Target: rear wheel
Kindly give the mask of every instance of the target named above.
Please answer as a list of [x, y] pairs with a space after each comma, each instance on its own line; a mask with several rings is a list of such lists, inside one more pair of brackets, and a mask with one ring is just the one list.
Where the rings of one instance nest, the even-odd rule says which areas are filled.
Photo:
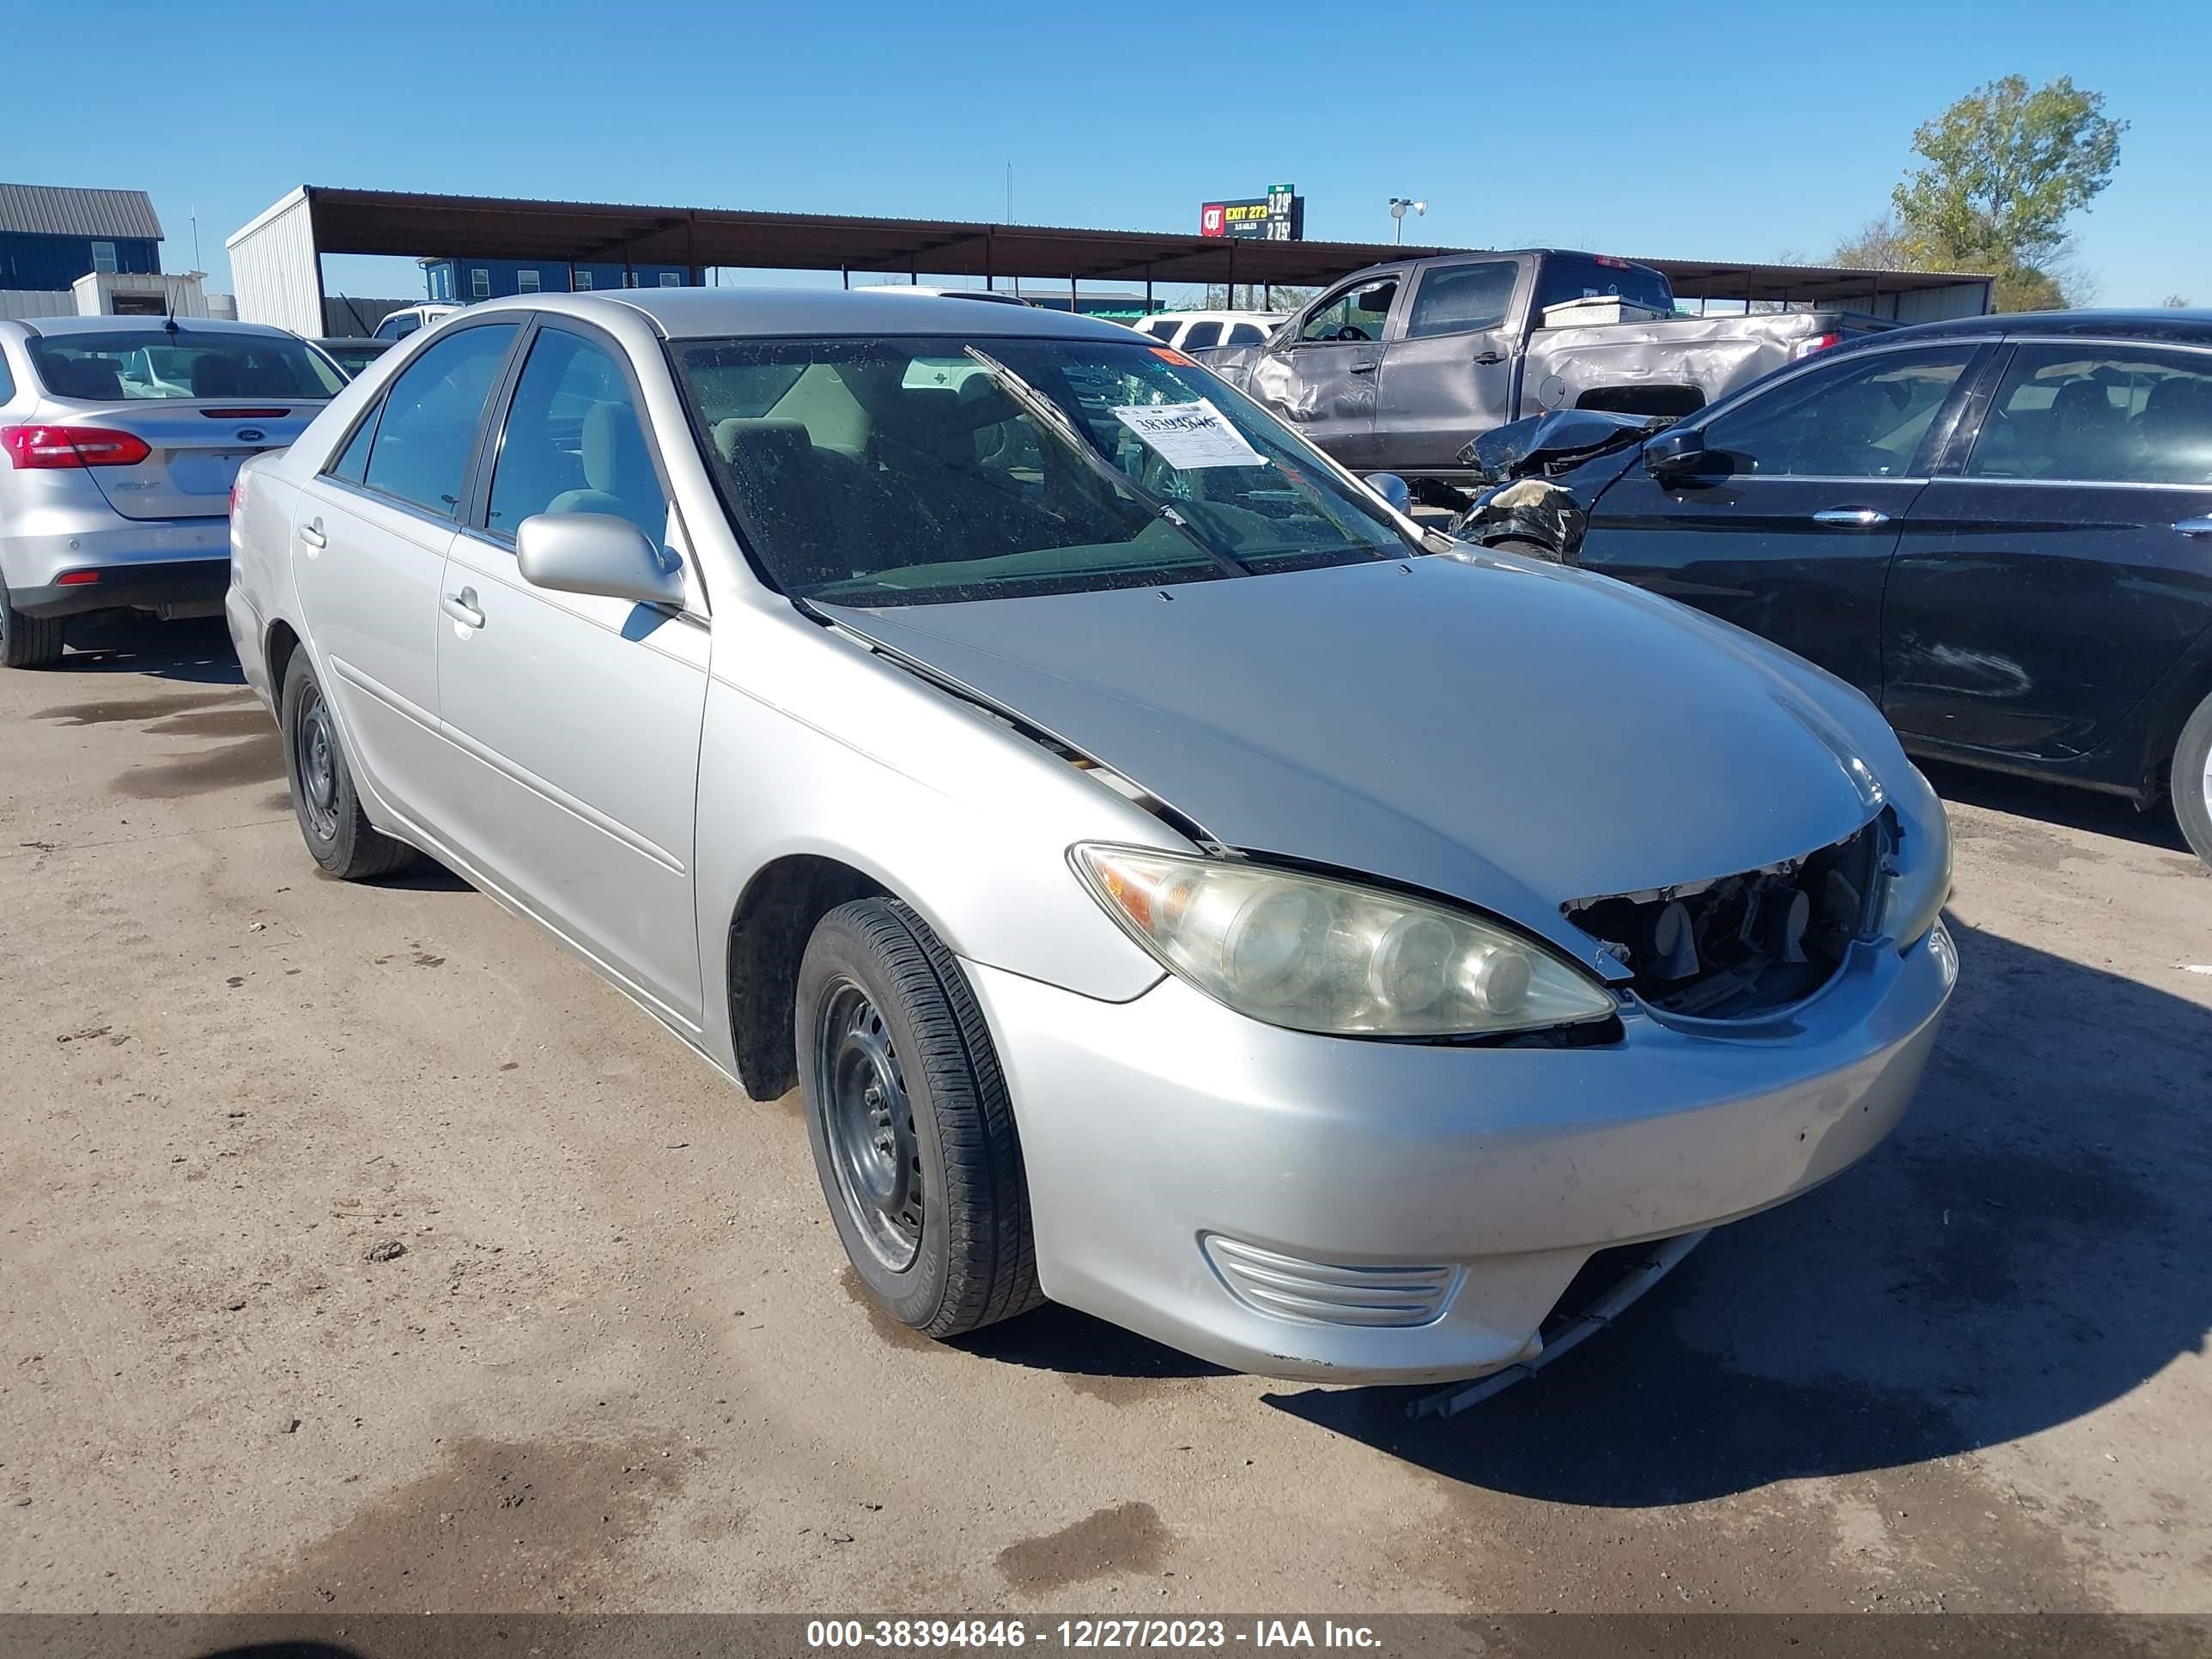
[[368, 820], [357, 795], [327, 703], [304, 651], [295, 651], [289, 667], [283, 691], [280, 721], [286, 756], [288, 780], [297, 819], [308, 849], [322, 869], [342, 879], [356, 879], [388, 873], [406, 866], [416, 856], [413, 848], [378, 831]]
[[31, 668], [46, 665], [59, 659], [63, 653], [64, 619], [60, 617], [39, 618], [27, 616], [12, 607], [4, 582], [0, 582], [0, 662], [12, 668]]
[[2175, 815], [2191, 849], [2208, 865], [2212, 865], [2212, 696], [2207, 696], [2182, 729], [2172, 761], [2170, 786]]
[[933, 1337], [953, 1337], [1039, 1304], [1024, 1174], [1009, 1099], [985, 1023], [957, 960], [916, 913], [896, 901], [877, 898], [848, 902], [825, 915], [809, 940], [799, 973], [795, 1016], [800, 1084], [818, 1176], [847, 1255], [869, 1291], [902, 1324]]

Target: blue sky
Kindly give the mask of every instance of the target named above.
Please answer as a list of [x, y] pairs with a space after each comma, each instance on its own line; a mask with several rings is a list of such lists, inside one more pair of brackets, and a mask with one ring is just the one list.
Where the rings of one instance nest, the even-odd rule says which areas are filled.
[[[1010, 161], [1018, 221], [1194, 231], [1200, 201], [1296, 183], [1312, 237], [1388, 241], [1389, 195], [1427, 199], [1407, 238], [1456, 245], [1567, 244], [1632, 256], [1816, 259], [1886, 207], [1917, 124], [1977, 84], [2010, 71], [2039, 82], [2068, 73], [2130, 124], [2112, 186], [2077, 223], [2080, 253], [2106, 304], [2150, 304], [2175, 291], [2212, 306], [2212, 217], [2203, 210], [2212, 125], [2202, 67], [2212, 56], [2212, 6], [2054, 5], [1993, 0], [1877, 9], [1859, 26], [1829, 7], [1762, 7], [1706, 23], [1653, 4], [1182, 6], [925, 5], [866, 0], [811, 6], [571, 3], [369, 10], [321, 21], [313, 9], [244, 0], [192, 11], [108, 0], [89, 51], [89, 12], [71, 7], [11, 7], [0, 179], [149, 189], [167, 230], [167, 268], [190, 266], [196, 210], [202, 263], [227, 289], [223, 237], [296, 184], [861, 214], [1001, 218]], [[420, 276], [404, 261], [332, 258], [329, 285], [362, 294], [420, 295]], [[386, 16], [418, 38], [388, 48]]]

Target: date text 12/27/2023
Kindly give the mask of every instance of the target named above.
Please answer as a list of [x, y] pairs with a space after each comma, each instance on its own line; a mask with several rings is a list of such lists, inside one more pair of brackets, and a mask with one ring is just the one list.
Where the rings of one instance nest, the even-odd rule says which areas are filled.
[[1374, 1649], [1380, 1642], [1371, 1627], [1322, 1619], [1263, 1619], [1234, 1626], [1221, 1619], [1071, 1619], [1033, 1623], [1018, 1618], [810, 1620], [806, 1631], [807, 1646], [819, 1650], [915, 1650], [991, 1647], [1056, 1647], [1063, 1649], [1218, 1649], [1238, 1646], [1262, 1649]]

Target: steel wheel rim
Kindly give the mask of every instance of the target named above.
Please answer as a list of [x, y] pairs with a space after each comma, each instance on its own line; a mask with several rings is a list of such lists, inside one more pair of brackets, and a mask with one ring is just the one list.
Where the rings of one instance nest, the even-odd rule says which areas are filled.
[[335, 744], [325, 705], [317, 689], [310, 687], [305, 695], [293, 742], [295, 769], [301, 801], [311, 829], [319, 840], [334, 839], [337, 828], [337, 774]]
[[913, 1110], [888, 1026], [867, 994], [854, 981], [841, 977], [828, 988], [816, 1029], [817, 1112], [841, 1200], [865, 1248], [876, 1262], [892, 1273], [910, 1268], [920, 1252], [923, 1225], [922, 1173]]

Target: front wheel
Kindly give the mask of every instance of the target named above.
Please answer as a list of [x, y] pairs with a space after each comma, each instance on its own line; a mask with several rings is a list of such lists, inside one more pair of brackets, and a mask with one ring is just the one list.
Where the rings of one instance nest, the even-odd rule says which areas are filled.
[[794, 1019], [800, 1085], [818, 1176], [847, 1255], [867, 1289], [901, 1323], [933, 1338], [952, 1337], [1027, 1310], [1039, 1304], [1025, 1180], [1010, 1102], [987, 1028], [958, 963], [919, 915], [900, 902], [878, 897], [839, 906], [817, 925], [801, 962]]
[[2208, 695], [2185, 726], [2177, 744], [2171, 772], [2170, 786], [2175, 815], [2186, 841], [2200, 860], [2212, 866], [2212, 695]]
[[407, 866], [416, 855], [413, 848], [378, 831], [368, 820], [354, 785], [331, 711], [303, 648], [294, 654], [283, 686], [280, 719], [290, 793], [301, 831], [310, 853], [323, 869], [341, 879], [356, 879], [393, 872]]

